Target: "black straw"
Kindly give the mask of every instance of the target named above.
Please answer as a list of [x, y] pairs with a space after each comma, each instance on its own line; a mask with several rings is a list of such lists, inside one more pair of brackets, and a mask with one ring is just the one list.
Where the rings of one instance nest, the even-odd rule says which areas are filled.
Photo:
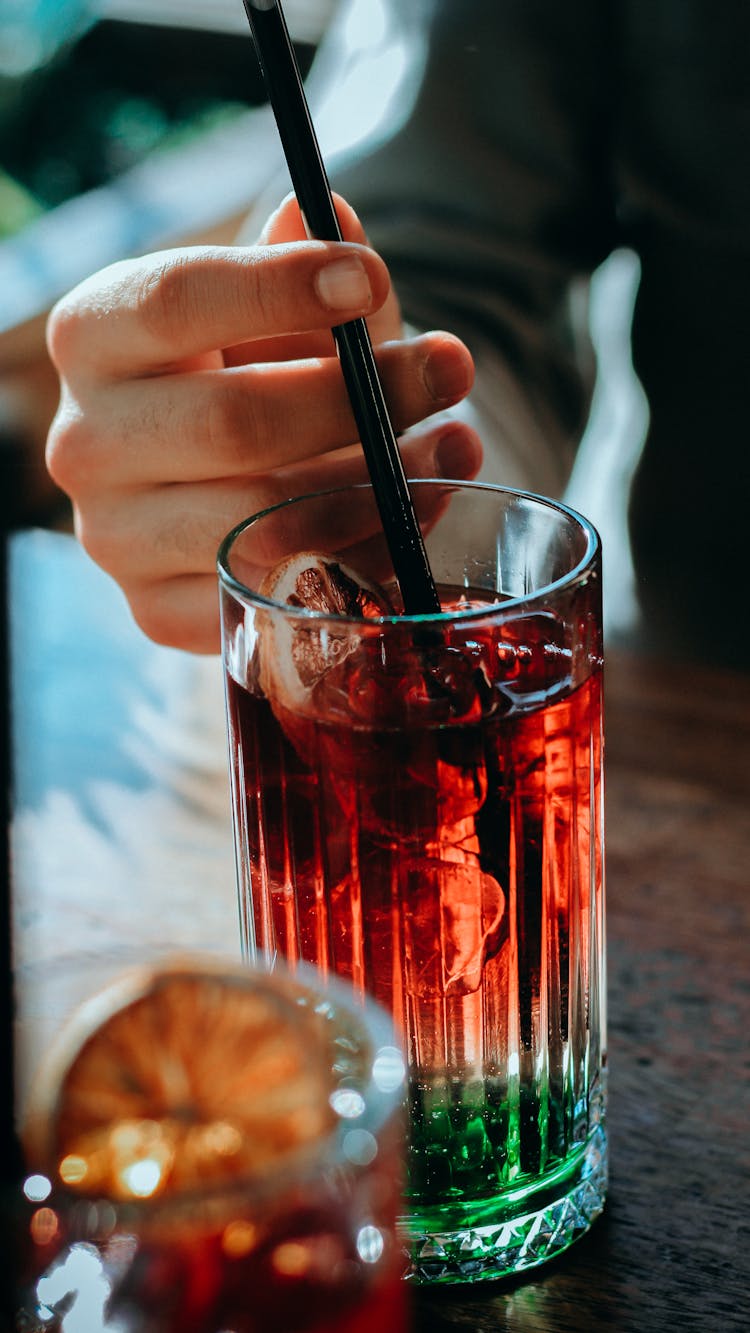
[[[412, 503], [364, 318], [333, 328], [340, 362], [406, 614], [430, 614], [440, 611], [440, 603]], [[243, 0], [292, 182], [308, 235], [314, 239], [338, 241], [343, 239], [280, 0]]]

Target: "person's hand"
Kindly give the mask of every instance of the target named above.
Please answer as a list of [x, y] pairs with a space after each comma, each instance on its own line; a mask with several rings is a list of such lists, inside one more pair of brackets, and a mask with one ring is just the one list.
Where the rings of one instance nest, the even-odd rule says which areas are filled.
[[53, 478], [73, 500], [77, 536], [90, 555], [121, 584], [140, 627], [157, 641], [198, 652], [219, 651], [216, 551], [223, 535], [244, 517], [292, 495], [366, 479], [366, 469], [330, 331], [333, 325], [366, 315], [396, 430], [423, 423], [402, 442], [402, 456], [407, 476], [474, 476], [480, 462], [480, 443], [468, 426], [424, 419], [461, 399], [472, 385], [473, 367], [468, 351], [455, 337], [439, 332], [403, 340], [397, 302], [383, 261], [369, 248], [354, 213], [337, 200], [345, 244], [307, 241], [295, 201], [289, 198], [270, 219], [257, 247], [179, 249], [116, 264], [79, 285], [54, 308], [48, 324], [48, 348], [61, 380], [61, 402], [47, 441], [47, 464]]

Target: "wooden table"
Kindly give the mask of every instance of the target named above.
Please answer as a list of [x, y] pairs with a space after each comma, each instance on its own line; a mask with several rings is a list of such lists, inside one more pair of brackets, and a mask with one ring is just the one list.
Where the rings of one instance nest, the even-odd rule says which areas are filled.
[[[415, 1333], [460, 1329], [481, 1333], [584, 1333], [588, 1330], [718, 1331], [750, 1328], [748, 1087], [750, 860], [750, 677], [612, 654], [607, 669], [608, 901], [612, 1183], [608, 1207], [589, 1235], [561, 1258], [518, 1282], [435, 1290], [416, 1297]], [[237, 937], [220, 677], [217, 664], [155, 647], [132, 626], [121, 594], [83, 556], [71, 538], [40, 532], [15, 538], [12, 563], [17, 789], [13, 823], [20, 1092], [40, 1051], [72, 1004], [132, 956], [175, 946], [233, 950]]]

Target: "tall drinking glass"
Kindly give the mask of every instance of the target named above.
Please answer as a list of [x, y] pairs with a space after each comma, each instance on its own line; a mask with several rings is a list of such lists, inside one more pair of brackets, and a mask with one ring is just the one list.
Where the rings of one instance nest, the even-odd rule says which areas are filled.
[[585, 1231], [602, 1208], [606, 1187], [604, 905], [603, 895], [601, 566], [598, 536], [585, 519], [546, 498], [482, 485], [422, 481], [411, 486], [444, 612], [430, 617], [403, 617], [372, 494], [368, 486], [297, 499], [250, 518], [225, 538], [219, 558], [236, 855], [244, 946], [249, 955], [309, 960], [324, 972], [335, 971], [388, 1006], [401, 1030], [409, 1062], [407, 1182], [401, 1227], [409, 1257], [407, 1275], [417, 1281], [466, 1281], [517, 1272], [554, 1256]]

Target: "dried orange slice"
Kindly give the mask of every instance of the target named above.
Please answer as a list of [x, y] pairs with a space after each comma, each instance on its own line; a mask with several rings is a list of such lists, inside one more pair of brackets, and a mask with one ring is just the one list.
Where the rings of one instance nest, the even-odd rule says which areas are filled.
[[67, 1026], [45, 1060], [32, 1090], [24, 1138], [30, 1165], [72, 1189], [118, 1200], [174, 1195], [233, 1179], [253, 1179], [269, 1172], [283, 1158], [314, 1146], [333, 1126], [331, 1067], [312, 1007], [304, 1008], [290, 980], [241, 968], [234, 969], [192, 960], [177, 960], [169, 965], [132, 971], [82, 1007]]
[[[338, 631], [311, 619], [297, 622], [277, 616], [268, 616], [263, 626], [260, 684], [267, 698], [282, 709], [296, 711], [307, 704], [316, 685], [331, 669], [338, 668], [357, 645], [359, 638], [344, 626]], [[302, 552], [286, 559], [267, 574], [260, 589], [262, 595], [272, 601], [329, 615], [361, 619], [393, 614], [392, 607], [384, 591], [376, 585], [368, 582], [346, 564], [330, 556], [315, 552]]]
[[261, 594], [270, 600], [325, 613], [350, 617], [368, 617], [393, 614], [392, 607], [383, 589], [367, 580], [345, 563], [330, 555], [306, 550], [287, 558], [267, 573], [261, 587]]

